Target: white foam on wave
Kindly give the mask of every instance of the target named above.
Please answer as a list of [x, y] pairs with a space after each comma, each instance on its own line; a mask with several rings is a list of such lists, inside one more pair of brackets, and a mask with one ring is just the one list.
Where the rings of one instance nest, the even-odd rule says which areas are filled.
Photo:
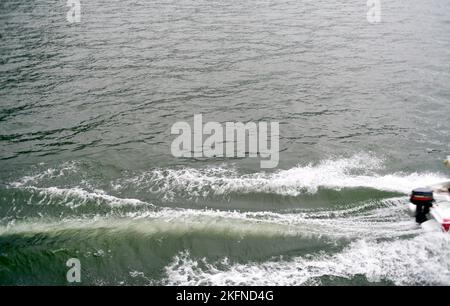
[[97, 189], [90, 191], [85, 190], [79, 187], [66, 188], [52, 187], [40, 188], [42, 187], [22, 187], [26, 190], [36, 191], [41, 198], [36, 204], [40, 205], [61, 204], [69, 207], [74, 208], [90, 203], [105, 204], [112, 207], [119, 206], [147, 206], [152, 204], [136, 199], [130, 198], [121, 198], [110, 195], [108, 195], [105, 191]]
[[303, 285], [320, 284], [320, 277], [324, 276], [345, 278], [350, 279], [359, 275], [365, 276], [369, 282], [389, 281], [399, 285], [421, 284], [436, 285], [450, 285], [450, 235], [442, 233], [425, 233], [413, 238], [379, 242], [375, 240], [361, 239], [353, 242], [341, 252], [333, 255], [327, 254], [318, 254], [301, 257], [296, 257], [289, 260], [273, 260], [260, 263], [232, 264], [226, 259], [217, 263], [208, 263], [205, 259], [197, 260], [191, 257], [188, 252], [182, 252], [174, 258], [172, 263], [165, 268], [167, 278], [162, 282], [167, 285]]
[[[113, 189], [118, 190], [129, 187], [151, 193], [161, 194], [161, 199], [170, 200], [177, 196], [194, 198], [205, 197], [213, 195], [225, 195], [233, 193], [260, 193], [296, 196], [303, 194], [314, 194], [321, 188], [340, 190], [344, 188], [356, 188], [360, 187], [392, 192], [407, 193], [412, 189], [418, 186], [433, 185], [450, 179], [439, 173], [424, 172], [379, 174], [383, 167], [383, 159], [364, 153], [360, 153], [348, 158], [333, 158], [322, 161], [316, 164], [309, 164], [299, 165], [290, 169], [271, 172], [259, 172], [247, 174], [243, 174], [234, 168], [220, 167], [170, 169], [154, 169], [132, 177], [127, 177], [116, 180], [111, 183]], [[79, 170], [77, 162], [67, 162], [56, 168], [51, 168], [36, 174], [25, 176], [18, 180], [9, 184], [10, 187], [17, 188], [36, 186], [42, 183], [51, 183], [51, 179], [63, 176]], [[83, 181], [79, 183], [87, 183]]]
[[380, 170], [384, 164], [381, 159], [365, 154], [359, 154], [349, 158], [345, 158], [325, 160], [317, 164], [300, 165], [291, 169], [268, 173], [264, 172], [240, 175], [235, 169], [221, 168], [212, 168], [196, 169], [192, 168], [174, 169], [157, 169], [130, 179], [122, 180], [114, 185], [118, 190], [125, 185], [132, 185], [138, 188], [147, 190], [154, 193], [160, 193], [168, 201], [178, 194], [190, 197], [205, 197], [211, 195], [222, 195], [232, 193], [269, 193], [292, 196], [308, 193], [313, 194], [317, 192], [320, 187], [337, 190], [348, 188], [366, 187], [384, 191], [406, 193], [418, 186], [435, 184], [447, 180], [447, 177], [434, 173], [407, 173], [377, 174], [376, 170]]
[[56, 168], [49, 168], [43, 171], [33, 174], [25, 176], [16, 181], [10, 183], [9, 186], [16, 188], [24, 187], [33, 183], [38, 183], [45, 179], [50, 179], [63, 176], [70, 172], [77, 172], [77, 163], [73, 161], [69, 162], [64, 162], [60, 167]]
[[93, 217], [89, 215], [87, 219], [82, 216], [72, 219], [70, 217], [60, 221], [50, 220], [32, 220], [28, 227], [26, 223], [14, 223], [0, 230], [0, 234], [15, 231], [53, 231], [57, 229], [79, 229], [84, 228], [89, 229], [103, 227], [120, 230], [132, 229], [147, 234], [158, 232], [175, 233], [186, 233], [196, 231], [202, 231], [216, 235], [276, 237], [314, 237], [355, 238], [369, 235], [375, 237], [393, 237], [414, 233], [418, 229], [404, 212], [405, 206], [405, 198], [395, 198], [378, 201], [368, 201], [347, 209], [313, 210], [297, 211], [289, 213], [264, 211], [252, 212], [227, 211], [207, 209], [162, 208], [140, 200], [116, 197], [99, 190], [90, 192], [79, 188], [63, 189], [53, 187], [47, 188], [25, 187], [37, 191], [41, 196], [40, 205], [56, 204], [76, 208], [82, 205], [107, 205], [112, 207], [121, 206], [136, 206], [143, 208], [136, 211], [127, 212], [113, 211], [109, 214]]
[[367, 201], [353, 207], [342, 209], [325, 209], [317, 211], [312, 210], [298, 211], [291, 213], [286, 213], [266, 211], [250, 212], [228, 211], [205, 209], [201, 210], [195, 209], [185, 209], [163, 208], [152, 211], [127, 213], [127, 216], [136, 219], [160, 219], [169, 221], [171, 224], [182, 223], [214, 224], [218, 227], [241, 227], [237, 230], [245, 233], [245, 229], [257, 225], [262, 234], [270, 235], [272, 230], [281, 236], [304, 236], [308, 235], [341, 238], [374, 237], [395, 237], [417, 233], [418, 227], [406, 213], [406, 198], [391, 198], [379, 201]]

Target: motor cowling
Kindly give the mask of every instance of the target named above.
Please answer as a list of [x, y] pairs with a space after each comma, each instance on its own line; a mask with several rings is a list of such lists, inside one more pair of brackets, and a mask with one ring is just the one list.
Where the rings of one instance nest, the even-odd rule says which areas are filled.
[[410, 199], [410, 202], [416, 205], [425, 204], [431, 204], [434, 200], [433, 193], [432, 189], [428, 188], [417, 188], [412, 191]]

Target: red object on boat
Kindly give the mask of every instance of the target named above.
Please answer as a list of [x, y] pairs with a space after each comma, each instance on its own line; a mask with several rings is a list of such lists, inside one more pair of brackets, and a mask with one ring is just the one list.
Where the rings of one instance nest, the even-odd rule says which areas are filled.
[[446, 232], [448, 232], [450, 229], [450, 219], [444, 219], [442, 225], [443, 230]]

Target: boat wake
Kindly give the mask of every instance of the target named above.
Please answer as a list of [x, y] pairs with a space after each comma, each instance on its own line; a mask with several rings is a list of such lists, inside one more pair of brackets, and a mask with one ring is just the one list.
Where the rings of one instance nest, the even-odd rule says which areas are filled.
[[[131, 267], [138, 262], [152, 267], [153, 271], [161, 271], [159, 276], [148, 275], [148, 271], [136, 269], [127, 272], [126, 282], [137, 277], [144, 277], [147, 284], [182, 285], [307, 285], [323, 284], [334, 278], [349, 280], [362, 278], [369, 283], [374, 282], [401, 284], [450, 284], [450, 236], [442, 233], [424, 232], [407, 213], [408, 193], [416, 186], [435, 184], [449, 179], [438, 173], [383, 173], [383, 160], [362, 154], [347, 158], [333, 159], [269, 173], [243, 173], [237, 169], [222, 167], [167, 169], [155, 169], [138, 173], [128, 173], [105, 184], [98, 184], [79, 163], [68, 163], [24, 176], [0, 188], [3, 201], [11, 203], [11, 207], [0, 207], [3, 216], [0, 222], [0, 247], [5, 240], [4, 251], [10, 260], [20, 262], [22, 254], [34, 251], [35, 247], [52, 250], [56, 246], [64, 246], [64, 252], [72, 253], [71, 244], [81, 256], [89, 257], [95, 249], [108, 250], [106, 260], [116, 257], [122, 267]], [[206, 205], [195, 208], [184, 206], [181, 200], [168, 203], [174, 199], [200, 198], [238, 194], [270, 194], [291, 197], [306, 195], [319, 198], [320, 189], [341, 190], [345, 188], [354, 189], [365, 188], [392, 193], [374, 196], [374, 192], [362, 191], [363, 198], [342, 198], [343, 204], [311, 207], [298, 204], [288, 209], [277, 206], [266, 209], [217, 209], [205, 208], [211, 201], [205, 201]], [[89, 280], [94, 283], [109, 278], [107, 269]], [[286, 200], [280, 196], [277, 201]], [[120, 256], [124, 251], [128, 256]]]
[[163, 283], [167, 285], [318, 285], [328, 278], [336, 278], [351, 279], [357, 277], [363, 277], [369, 282], [375, 282], [392, 283], [398, 285], [450, 285], [450, 236], [442, 233], [426, 233], [413, 238], [379, 242], [380, 241], [360, 239], [353, 242], [341, 252], [332, 255], [328, 254], [312, 254], [308, 256], [297, 257], [287, 260], [280, 259], [263, 262], [239, 263], [232, 263], [226, 258], [219, 262], [211, 263], [204, 259], [196, 259], [190, 256], [189, 252], [182, 252], [175, 256], [171, 264], [165, 268], [166, 276]]
[[187, 198], [199, 198], [218, 195], [255, 193], [274, 194], [286, 196], [296, 196], [304, 194], [316, 194], [320, 188], [338, 190], [346, 188], [368, 188], [390, 192], [407, 193], [416, 186], [432, 184], [446, 180], [445, 176], [434, 173], [404, 173], [378, 174], [377, 170], [383, 169], [383, 160], [366, 154], [361, 154], [348, 158], [332, 159], [323, 161], [317, 164], [300, 165], [287, 170], [280, 170], [270, 174], [265, 172], [245, 174], [239, 173], [237, 169], [218, 167], [211, 167], [200, 169], [189, 168], [175, 169], [157, 169], [129, 178], [117, 180], [114, 185], [114, 190], [121, 190], [131, 185], [141, 190], [146, 190], [156, 194], [160, 194], [163, 199], [170, 200], [177, 196]]

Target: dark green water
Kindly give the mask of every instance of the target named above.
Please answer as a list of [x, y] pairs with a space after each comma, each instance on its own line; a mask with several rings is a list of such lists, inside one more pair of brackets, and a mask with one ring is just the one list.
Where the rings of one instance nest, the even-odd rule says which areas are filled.
[[[233, 1], [99, 0], [81, 1], [81, 23], [67, 23], [65, 1], [35, 0], [9, 0], [0, 2], [0, 284], [66, 284], [66, 260], [77, 257], [81, 263], [81, 284], [256, 284], [303, 285], [450, 284], [450, 237], [442, 233], [424, 233], [406, 213], [407, 194], [412, 188], [449, 179], [450, 173], [442, 167], [442, 160], [450, 151], [450, 3], [445, 1], [382, 1], [381, 23], [368, 24], [366, 1]], [[176, 121], [192, 121], [194, 113], [202, 113], [205, 121], [276, 121], [280, 123], [280, 163], [276, 169], [262, 171], [256, 158], [179, 159], [172, 156], [170, 128]]]

